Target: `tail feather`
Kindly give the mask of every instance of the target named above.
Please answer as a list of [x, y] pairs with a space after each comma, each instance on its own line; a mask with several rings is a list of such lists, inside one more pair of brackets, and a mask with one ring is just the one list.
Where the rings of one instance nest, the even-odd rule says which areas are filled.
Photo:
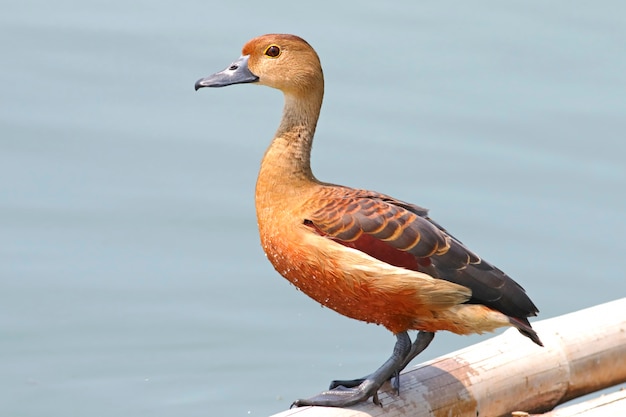
[[519, 318], [509, 317], [509, 320], [512, 326], [513, 326], [523, 335], [531, 339], [535, 343], [540, 346], [544, 346], [539, 337], [535, 331], [531, 326], [528, 320], [524, 318]]

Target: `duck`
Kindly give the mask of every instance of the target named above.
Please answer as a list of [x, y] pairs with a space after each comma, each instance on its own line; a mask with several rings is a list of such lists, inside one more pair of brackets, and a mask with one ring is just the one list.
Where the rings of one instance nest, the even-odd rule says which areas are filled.
[[[291, 406], [315, 406], [348, 407], [370, 399], [379, 406], [378, 391], [389, 380], [395, 393], [399, 393], [399, 373], [429, 345], [437, 331], [449, 331], [460, 335], [479, 334], [510, 325], [539, 346], [544, 346], [527, 318], [538, 314], [538, 309], [521, 286], [504, 272], [477, 255], [430, 217], [427, 209], [378, 192], [323, 182], [314, 177], [310, 162], [312, 145], [324, 95], [324, 78], [319, 56], [310, 44], [298, 36], [289, 34], [266, 34], [248, 41], [243, 47], [240, 57], [223, 70], [195, 81], [195, 90], [250, 83], [282, 90], [284, 97], [283, 113], [277, 130], [261, 161], [255, 192], [256, 211], [260, 241], [267, 258], [276, 271], [304, 293], [322, 305], [350, 318], [383, 326], [395, 335], [396, 341], [391, 356], [375, 371], [362, 378], [332, 381], [329, 389], [309, 398], [297, 399]], [[418, 331], [413, 341], [409, 331]]]

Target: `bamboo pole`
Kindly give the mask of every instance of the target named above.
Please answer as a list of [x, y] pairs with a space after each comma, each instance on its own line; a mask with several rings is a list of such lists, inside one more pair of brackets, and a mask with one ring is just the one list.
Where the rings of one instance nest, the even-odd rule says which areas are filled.
[[626, 416], [626, 390], [623, 389], [618, 391], [608, 394], [583, 402], [558, 409], [541, 415], [540, 417], [599, 417]]
[[626, 381], [626, 298], [554, 318], [532, 323], [546, 347], [538, 347], [511, 329], [498, 336], [486, 341], [416, 366], [401, 375], [401, 395], [393, 395], [388, 383], [378, 393], [384, 407], [378, 407], [370, 401], [347, 409], [320, 407], [301, 407], [282, 412], [272, 417], [348, 417], [445, 416], [473, 417], [480, 416], [510, 416], [513, 411], [545, 412], [566, 401]]

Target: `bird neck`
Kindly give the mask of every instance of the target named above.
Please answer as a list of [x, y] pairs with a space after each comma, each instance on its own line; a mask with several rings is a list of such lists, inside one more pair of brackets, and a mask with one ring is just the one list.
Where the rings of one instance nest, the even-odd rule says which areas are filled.
[[310, 156], [314, 134], [322, 103], [323, 90], [304, 97], [296, 95], [285, 94], [285, 104], [282, 119], [274, 138], [264, 155], [256, 185], [255, 202], [259, 229], [265, 252], [272, 252], [270, 241], [272, 236], [282, 229], [271, 226], [277, 222], [285, 226], [290, 223], [301, 202], [306, 200], [318, 182], [313, 175], [310, 164]]
[[310, 156], [313, 139], [321, 107], [323, 95], [323, 87], [304, 94], [285, 93], [285, 102], [282, 119], [274, 138], [266, 152], [262, 161], [257, 186], [257, 201], [260, 193], [288, 193], [307, 183], [316, 182], [310, 166]]

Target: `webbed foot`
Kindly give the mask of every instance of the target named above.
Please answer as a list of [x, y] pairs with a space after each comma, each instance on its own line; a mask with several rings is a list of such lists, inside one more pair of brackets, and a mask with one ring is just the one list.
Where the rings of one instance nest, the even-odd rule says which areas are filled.
[[369, 376], [352, 380], [335, 380], [331, 382], [329, 390], [307, 399], [299, 399], [293, 402], [292, 407], [309, 406], [347, 407], [368, 400], [371, 396], [375, 404], [382, 406], [378, 396], [378, 391], [385, 382], [395, 377], [392, 381], [392, 386], [395, 392], [399, 393], [400, 373], [408, 364], [411, 360], [427, 347], [434, 337], [434, 333], [428, 332], [419, 332], [416, 341], [412, 343], [407, 333], [403, 332], [396, 335], [397, 339], [392, 355], [379, 369]]

